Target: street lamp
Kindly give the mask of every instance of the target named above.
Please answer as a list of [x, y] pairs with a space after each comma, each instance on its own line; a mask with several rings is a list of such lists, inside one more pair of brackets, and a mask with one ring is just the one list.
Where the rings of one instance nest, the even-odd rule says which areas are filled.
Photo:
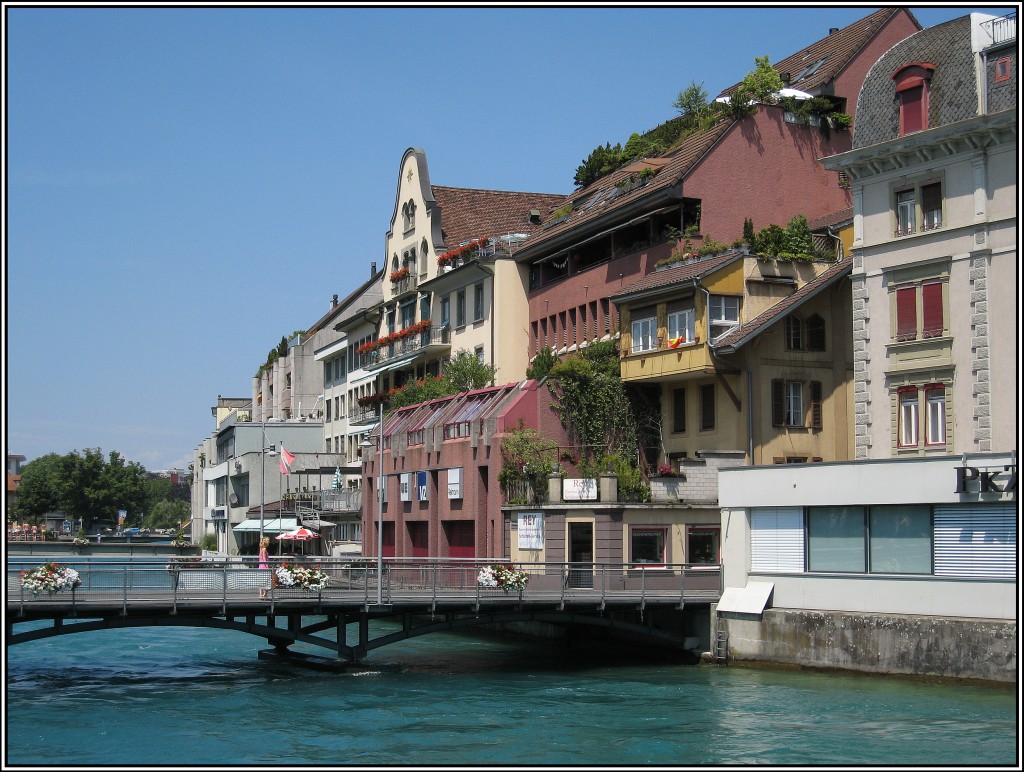
[[[383, 412], [384, 406], [382, 401], [379, 406], [378, 441], [379, 454], [377, 496], [378, 529], [377, 534], [377, 571], [378, 575], [377, 596], [377, 605], [382, 605], [382, 576], [383, 564], [382, 557], [383, 535], [383, 481], [384, 477], [383, 470]], [[360, 446], [367, 449], [373, 446], [368, 436]]]
[[262, 440], [260, 452], [261, 456], [261, 486], [260, 509], [260, 522], [259, 539], [261, 544], [264, 535], [264, 514], [265, 492], [265, 459], [266, 455], [276, 456], [276, 446], [272, 444], [268, 446], [264, 422], [261, 422], [261, 426]]

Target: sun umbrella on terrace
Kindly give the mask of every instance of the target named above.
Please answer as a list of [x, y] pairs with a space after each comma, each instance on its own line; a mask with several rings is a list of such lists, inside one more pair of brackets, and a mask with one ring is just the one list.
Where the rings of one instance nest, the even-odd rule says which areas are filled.
[[281, 533], [276, 538], [281, 541], [287, 541], [285, 540], [304, 542], [314, 538], [319, 538], [319, 534], [316, 532], [304, 527], [299, 527], [292, 531]]

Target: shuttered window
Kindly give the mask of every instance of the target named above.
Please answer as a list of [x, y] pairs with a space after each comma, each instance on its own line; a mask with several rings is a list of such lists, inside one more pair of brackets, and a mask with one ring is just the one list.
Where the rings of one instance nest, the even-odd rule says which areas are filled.
[[923, 337], [927, 338], [942, 335], [944, 328], [942, 293], [942, 282], [931, 282], [922, 285], [921, 289], [922, 297]]
[[914, 340], [917, 336], [917, 291], [915, 286], [900, 287], [896, 291], [896, 339], [901, 341], [906, 340]]
[[977, 504], [936, 506], [934, 512], [934, 573], [938, 576], [958, 576], [978, 578], [996, 578], [1012, 580], [1016, 578], [1017, 567], [1016, 510], [1013, 504]]
[[923, 130], [926, 126], [926, 117], [924, 113], [925, 99], [924, 84], [899, 92], [900, 104], [900, 134], [902, 135]]
[[773, 379], [771, 383], [772, 395], [772, 426], [781, 426], [784, 424], [785, 412], [785, 382], [781, 379]]
[[751, 571], [769, 571], [783, 573], [802, 573], [804, 569], [804, 533], [802, 508], [796, 507], [792, 508], [755, 508], [751, 510]]
[[811, 428], [818, 429], [822, 428], [822, 383], [815, 380], [810, 383], [810, 424]]

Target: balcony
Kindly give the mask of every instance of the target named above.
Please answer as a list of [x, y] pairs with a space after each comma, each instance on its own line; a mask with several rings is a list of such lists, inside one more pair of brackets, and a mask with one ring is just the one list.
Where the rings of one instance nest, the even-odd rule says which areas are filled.
[[980, 25], [983, 30], [988, 33], [990, 41], [985, 47], [987, 48], [1007, 43], [1016, 39], [1016, 12], [1005, 16], [983, 22]]
[[[414, 274], [410, 272], [400, 279], [391, 281], [391, 294], [393, 298], [415, 290], [417, 286], [417, 278]], [[402, 269], [407, 271], [409, 269]]]
[[440, 354], [443, 350], [450, 349], [451, 343], [451, 331], [447, 325], [435, 329], [431, 329], [408, 335], [390, 343], [386, 344], [369, 353], [369, 360], [364, 369], [370, 371], [380, 370], [390, 364], [400, 360], [420, 358], [416, 354]]
[[665, 377], [673, 377], [689, 373], [698, 372], [702, 373], [714, 367], [706, 342], [697, 338], [693, 343], [684, 343], [673, 348], [666, 339], [659, 338], [656, 346], [646, 350], [631, 352], [624, 355], [621, 362], [621, 378], [625, 381], [656, 380]]

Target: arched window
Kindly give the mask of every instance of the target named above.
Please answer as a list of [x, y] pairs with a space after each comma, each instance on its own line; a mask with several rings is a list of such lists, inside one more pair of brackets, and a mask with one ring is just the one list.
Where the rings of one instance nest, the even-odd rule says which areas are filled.
[[786, 350], [798, 351], [803, 350], [804, 346], [803, 326], [801, 320], [795, 316], [791, 315], [786, 317], [785, 323], [786, 327]]
[[405, 231], [412, 230], [415, 226], [415, 214], [416, 206], [414, 200], [410, 200], [402, 207], [403, 217], [403, 226]]
[[428, 268], [427, 255], [428, 257], [428, 246], [425, 238], [421, 242], [419, 253], [419, 273], [424, 276], [427, 272]]
[[399, 266], [398, 258], [397, 254], [393, 254], [392, 263], [392, 271], [398, 270]]

